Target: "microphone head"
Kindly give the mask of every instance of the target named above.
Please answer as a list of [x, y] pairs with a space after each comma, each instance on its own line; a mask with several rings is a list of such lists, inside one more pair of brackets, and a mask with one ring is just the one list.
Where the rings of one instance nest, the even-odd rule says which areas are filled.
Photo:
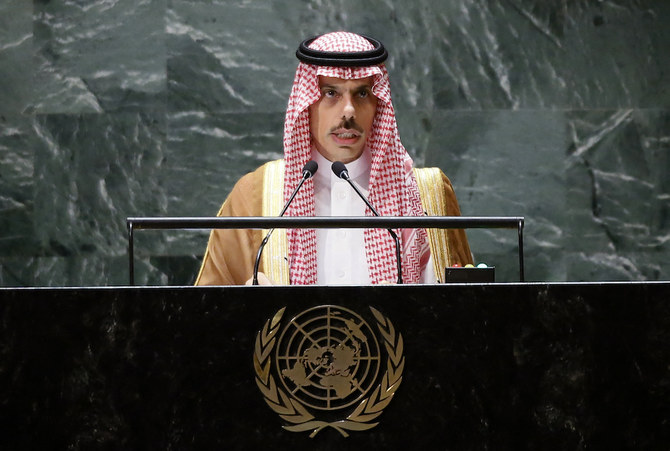
[[348, 177], [348, 172], [346, 168], [345, 164], [339, 161], [335, 161], [331, 166], [332, 170], [338, 178], [341, 178], [346, 180]]
[[302, 172], [304, 178], [308, 179], [315, 175], [318, 169], [318, 165], [315, 161], [311, 160], [307, 162], [303, 168]]

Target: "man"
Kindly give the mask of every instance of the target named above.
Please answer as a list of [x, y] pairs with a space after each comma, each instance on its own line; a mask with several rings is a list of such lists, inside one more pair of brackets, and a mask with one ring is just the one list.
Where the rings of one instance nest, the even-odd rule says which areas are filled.
[[[347, 182], [338, 178], [329, 168], [335, 160], [345, 163], [351, 177], [359, 186], [381, 216], [461, 215], [451, 184], [439, 169], [412, 170], [412, 161], [399, 139], [390, 93], [388, 74], [383, 62], [388, 54], [379, 41], [348, 32], [335, 32], [302, 42], [296, 54], [300, 60], [288, 104], [284, 129], [284, 159], [268, 163], [239, 180], [219, 211], [219, 216], [276, 216], [302, 178], [302, 169], [309, 160], [317, 161], [320, 170], [302, 186], [285, 215], [290, 216], [362, 216], [372, 214]], [[395, 242], [385, 229], [343, 229], [337, 230], [279, 229], [274, 232], [261, 260], [262, 278], [266, 283], [289, 284], [373, 284], [393, 282], [397, 279]], [[402, 250], [402, 274], [404, 283], [430, 283], [442, 280], [445, 266], [472, 263], [467, 239], [463, 230], [447, 230], [402, 229], [399, 234]], [[258, 230], [213, 230], [196, 285], [246, 284], [252, 276], [256, 254], [265, 232]]]

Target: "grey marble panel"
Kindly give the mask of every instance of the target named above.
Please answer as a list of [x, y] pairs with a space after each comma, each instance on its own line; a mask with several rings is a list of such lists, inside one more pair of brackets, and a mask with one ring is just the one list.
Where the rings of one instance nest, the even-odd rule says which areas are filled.
[[172, 112], [194, 110], [210, 112], [229, 112], [250, 111], [265, 112], [284, 111], [297, 63], [293, 52], [300, 40], [292, 36], [296, 33], [284, 27], [274, 8], [274, 2], [241, 2], [219, 1], [207, 2], [171, 1], [166, 14], [168, 45], [169, 108]]
[[22, 0], [4, 0], [0, 5], [0, 113], [14, 113], [23, 111], [32, 98], [34, 68], [31, 53], [33, 39], [32, 34], [32, 3]]
[[[528, 263], [526, 278], [530, 280], [564, 280], [564, 270], [552, 256], [562, 247], [563, 231], [567, 224], [563, 164], [567, 143], [565, 133], [566, 125], [563, 113], [555, 111], [521, 111], [513, 112], [503, 110], [477, 112], [455, 111], [438, 111], [431, 119], [431, 138], [426, 154], [426, 166], [438, 166], [449, 176], [454, 186], [464, 216], [526, 216], [525, 233], [525, 247]], [[476, 259], [497, 267], [497, 281], [518, 281], [517, 250], [517, 233], [512, 230], [494, 230], [490, 231], [469, 231], [471, 246]]]
[[37, 91], [35, 102], [31, 109], [40, 113], [79, 113], [109, 111], [131, 111], [164, 109], [166, 98], [166, 66], [164, 24], [165, 0], [145, 0], [137, 2], [131, 0], [82, 2], [71, 0], [61, 0], [48, 2], [35, 2], [35, 31], [36, 61], [38, 65]]
[[29, 117], [0, 114], [0, 258], [12, 256], [29, 256], [37, 252], [37, 241], [34, 234], [33, 226], [34, 204], [33, 162], [34, 148], [36, 141], [32, 133], [33, 120]]
[[537, 0], [463, 0], [455, 2], [441, 2], [434, 7], [434, 20], [429, 27], [437, 32], [432, 53], [435, 103], [442, 108], [533, 108], [646, 107], [670, 104], [668, 88], [670, 61], [664, 49], [670, 36], [664, 24], [670, 20], [670, 5], [663, 1], [631, 2], [627, 0], [600, 2], [581, 1], [556, 3]]
[[[374, 3], [346, 0], [330, 2], [327, 6], [317, 0], [300, 2], [283, 0], [268, 3], [217, 1], [205, 3], [189, 1], [174, 1], [168, 6], [167, 23], [169, 56], [168, 71], [171, 110], [192, 109], [211, 111], [284, 111], [297, 63], [294, 53], [299, 43], [307, 37], [326, 32], [344, 29], [371, 35], [382, 40], [392, 53], [388, 63], [392, 78], [404, 94], [397, 97], [401, 105], [427, 107], [432, 101], [430, 94], [430, 78], [426, 77], [430, 60], [427, 56], [431, 48], [422, 46], [428, 36], [422, 28], [429, 10], [412, 4]], [[422, 29], [419, 39], [407, 39], [417, 28]]]
[[[441, 112], [435, 118], [431, 142], [427, 151], [426, 164], [439, 166], [452, 178], [464, 215], [525, 215], [526, 273], [529, 280], [658, 280], [670, 277], [665, 263], [670, 235], [670, 188], [668, 180], [668, 110], [540, 111]], [[506, 231], [487, 232], [471, 231], [470, 237], [475, 257], [497, 266], [499, 280], [513, 280], [516, 274], [510, 252], [501, 252], [506, 248], [514, 252], [515, 236]], [[502, 269], [499, 260], [507, 264]]]
[[[14, 287], [37, 286], [127, 286], [129, 281], [127, 256], [107, 256], [100, 254], [57, 257], [9, 258], [0, 260], [0, 285]], [[156, 264], [149, 258], [136, 258], [135, 263], [135, 281], [137, 285], [146, 285], [189, 284], [195, 269], [189, 268], [188, 274], [183, 275], [178, 272], [166, 274], [165, 270], [176, 269], [176, 265], [169, 266], [162, 263]]]
[[670, 181], [668, 177], [670, 166], [670, 116], [667, 110], [621, 110], [607, 111], [572, 112], [567, 116], [571, 141], [566, 162], [566, 183], [572, 220], [566, 230], [566, 251], [570, 262], [568, 278], [577, 278], [580, 271], [586, 271], [586, 279], [658, 280], [670, 277], [666, 262], [670, 246]]
[[161, 118], [146, 114], [120, 113], [101, 115], [50, 115], [39, 117], [35, 130], [40, 140], [36, 147], [35, 164], [35, 213], [36, 235], [44, 256], [65, 257], [87, 255], [118, 256], [126, 254], [126, 216], [159, 215], [165, 212], [167, 201], [165, 189], [159, 183], [159, 174], [164, 161], [165, 124]]
[[185, 112], [177, 114], [170, 114], [168, 121], [169, 126], [168, 147], [166, 154], [166, 161], [159, 175], [169, 192], [168, 213], [173, 216], [195, 216], [214, 215], [237, 180], [246, 173], [254, 170], [265, 162], [282, 157], [283, 113], [274, 113], [206, 114], [202, 112]]
[[[9, 0], [0, 3], [0, 260], [1, 285], [123, 284], [127, 280], [125, 216], [207, 216], [215, 213], [237, 178], [266, 161], [280, 156], [283, 116], [297, 61], [293, 52], [302, 38], [342, 28], [380, 38], [390, 51], [388, 65], [401, 140], [418, 165], [440, 166], [453, 180], [464, 215], [526, 215], [527, 278], [532, 280], [667, 279], [669, 187], [668, 134], [669, 77], [670, 3], [664, 0], [546, 2], [538, 0], [431, 0], [374, 2], [365, 0], [282, 0], [270, 2], [218, 0], [23, 1]], [[137, 236], [137, 279], [139, 283], [191, 283], [208, 233], [143, 231]], [[515, 232], [472, 231], [469, 235], [478, 259], [497, 266], [498, 280], [517, 280]]]
[[433, 119], [433, 113], [428, 111], [422, 111], [399, 107], [396, 106], [396, 119], [400, 138], [403, 145], [413, 160], [416, 167], [422, 167], [426, 166], [426, 153], [431, 144], [432, 137]]

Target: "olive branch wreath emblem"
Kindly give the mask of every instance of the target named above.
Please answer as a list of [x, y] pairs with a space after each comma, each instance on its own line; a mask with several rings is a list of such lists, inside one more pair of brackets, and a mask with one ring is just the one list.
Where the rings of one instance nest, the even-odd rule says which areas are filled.
[[324, 428], [333, 427], [345, 437], [349, 436], [348, 431], [362, 431], [374, 428], [380, 422], [374, 422], [388, 405], [401, 383], [404, 367], [403, 342], [402, 335], [396, 332], [390, 320], [371, 306], [370, 309], [376, 319], [378, 328], [384, 339], [384, 344], [388, 355], [385, 372], [380, 383], [369, 397], [364, 398], [353, 411], [345, 419], [329, 422], [316, 419], [302, 403], [290, 396], [276, 384], [270, 370], [272, 361], [271, 353], [276, 343], [276, 336], [280, 328], [281, 319], [285, 311], [285, 306], [265, 323], [263, 328], [256, 336], [254, 356], [255, 380], [269, 407], [283, 419], [293, 424], [282, 428], [294, 432], [312, 431], [310, 437], [312, 438]]

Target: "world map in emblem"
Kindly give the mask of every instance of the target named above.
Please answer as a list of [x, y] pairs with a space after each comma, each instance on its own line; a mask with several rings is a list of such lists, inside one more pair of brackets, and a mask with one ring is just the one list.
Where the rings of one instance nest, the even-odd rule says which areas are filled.
[[374, 332], [363, 318], [351, 310], [338, 306], [319, 306], [305, 311], [293, 318], [280, 335], [276, 349], [276, 362], [279, 378], [287, 391], [306, 406], [323, 410], [333, 410], [350, 406], [365, 396], [377, 379], [380, 368], [380, 348]]

